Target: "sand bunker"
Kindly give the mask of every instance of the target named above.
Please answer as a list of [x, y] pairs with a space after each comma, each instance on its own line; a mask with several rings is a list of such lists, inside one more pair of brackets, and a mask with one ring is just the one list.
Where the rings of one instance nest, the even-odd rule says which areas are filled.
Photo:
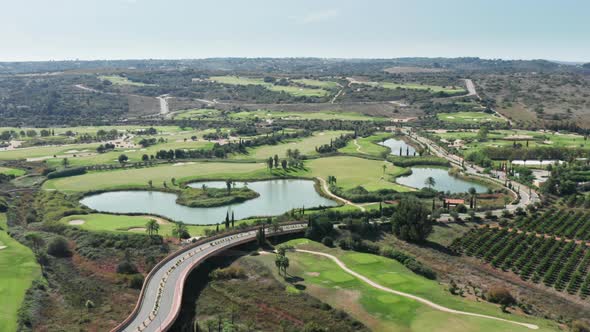
[[128, 229], [128, 231], [135, 232], [145, 232], [146, 230], [146, 228], [142, 227], [135, 227], [137, 228], [132, 228]]
[[73, 220], [71, 220], [67, 223], [70, 225], [81, 225], [85, 223], [85, 220], [77, 219]]
[[171, 166], [178, 166], [191, 165], [196, 163], [194, 162], [186, 162], [188, 163], [178, 162], [180, 163], [176, 163]]

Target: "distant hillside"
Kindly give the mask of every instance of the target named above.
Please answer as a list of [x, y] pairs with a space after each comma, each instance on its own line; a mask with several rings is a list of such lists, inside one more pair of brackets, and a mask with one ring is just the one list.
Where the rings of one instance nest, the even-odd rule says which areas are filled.
[[436, 71], [443, 70], [470, 71], [536, 71], [573, 70], [577, 67], [545, 60], [515, 60], [483, 59], [475, 57], [449, 58], [424, 58], [412, 57], [410, 58], [380, 59], [332, 59], [310, 58], [219, 58], [176, 60], [112, 60], [78, 61], [13, 62], [0, 62], [0, 74], [19, 74], [70, 71], [79, 71], [83, 72], [118, 69], [129, 70], [182, 70], [189, 69], [201, 71], [256, 72], [314, 74], [321, 72], [325, 75], [358, 75], [379, 73], [388, 68], [403, 67], [425, 68]]

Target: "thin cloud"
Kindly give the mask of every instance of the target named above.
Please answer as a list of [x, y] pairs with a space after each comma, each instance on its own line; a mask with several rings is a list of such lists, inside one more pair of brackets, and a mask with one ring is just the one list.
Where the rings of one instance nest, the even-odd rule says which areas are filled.
[[335, 9], [325, 9], [327, 10], [322, 10], [310, 12], [303, 16], [298, 18], [299, 23], [306, 24], [316, 23], [321, 22], [327, 21], [335, 18], [339, 16], [340, 14], [339, 10]]

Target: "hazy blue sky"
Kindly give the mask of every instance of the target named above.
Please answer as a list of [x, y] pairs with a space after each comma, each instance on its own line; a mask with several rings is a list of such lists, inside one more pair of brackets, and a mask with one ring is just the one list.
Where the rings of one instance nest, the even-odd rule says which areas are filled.
[[477, 56], [487, 58], [529, 59], [536, 58], [576, 61], [590, 61], [590, 0], [584, 0], [371, 0], [299, 0], [293, 1], [269, 0], [0, 0], [0, 60], [96, 59], [154, 58], [255, 57], [293, 57], [298, 56], [364, 58], [384, 58], [414, 56]]

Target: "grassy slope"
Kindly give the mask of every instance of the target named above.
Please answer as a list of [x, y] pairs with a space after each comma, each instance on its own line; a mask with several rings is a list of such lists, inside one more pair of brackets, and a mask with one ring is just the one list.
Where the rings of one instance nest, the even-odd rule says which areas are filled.
[[[95, 213], [97, 214], [79, 215], [74, 215], [63, 218], [59, 221], [65, 224], [72, 220], [85, 220], [84, 224], [74, 226], [79, 228], [91, 231], [102, 231], [122, 233], [129, 232], [130, 229], [139, 228], [145, 228], [146, 223], [151, 218], [148, 216], [134, 216], [114, 215]], [[205, 230], [208, 229], [215, 230], [216, 226], [202, 225], [186, 225], [191, 236], [195, 236], [204, 235]], [[160, 224], [159, 234], [166, 237], [171, 237], [174, 224], [172, 223], [167, 223], [165, 224]], [[145, 233], [145, 230], [134, 230], [130, 232]], [[236, 221], [236, 225], [245, 222], [243, 221]]]
[[209, 78], [210, 80], [218, 83], [234, 85], [260, 85], [265, 87], [270, 90], [278, 92], [283, 92], [288, 93], [295, 96], [314, 96], [321, 97], [327, 95], [329, 92], [323, 89], [305, 88], [298, 87], [294, 86], [282, 86], [276, 85], [269, 83], [264, 82], [262, 78], [253, 78], [233, 76], [214, 76]]
[[249, 154], [244, 155], [242, 154], [235, 155], [234, 158], [239, 159], [256, 159], [258, 160], [271, 158], [276, 154], [281, 158], [286, 157], [287, 148], [292, 150], [297, 149], [304, 155], [316, 155], [315, 147], [320, 145], [329, 144], [331, 139], [338, 137], [342, 134], [348, 133], [344, 131], [325, 131], [327, 132], [316, 133], [312, 136], [301, 139], [292, 140], [292, 141], [276, 145], [271, 145], [261, 146], [253, 149], [249, 149]]
[[383, 88], [390, 89], [397, 89], [397, 88], [413, 90], [430, 90], [435, 93], [438, 92], [443, 92], [451, 94], [455, 94], [466, 93], [465, 89], [461, 87], [444, 87], [440, 86], [419, 84], [405, 83], [402, 84], [389, 82], [362, 82], [362, 84], [374, 86], [379, 86]]
[[207, 118], [214, 118], [218, 117], [221, 113], [219, 110], [213, 109], [187, 109], [189, 110], [184, 110], [174, 116], [174, 119], [186, 119]]
[[[313, 255], [300, 253], [288, 253], [291, 263], [289, 271], [292, 275], [303, 278], [305, 284], [310, 292], [324, 301], [336, 306], [345, 306], [355, 294], [359, 296], [358, 301], [366, 313], [353, 310], [352, 315], [366, 323], [376, 331], [527, 331], [531, 330], [512, 324], [486, 319], [449, 314], [431, 308], [412, 300], [378, 290], [369, 286], [343, 271], [331, 260]], [[330, 253], [338, 257], [351, 269], [384, 286], [417, 295], [453, 309], [470, 311], [515, 320], [537, 324], [542, 328], [538, 331], [557, 330], [552, 323], [544, 320], [501, 313], [498, 306], [487, 303], [475, 302], [451, 295], [435, 281], [426, 279], [411, 272], [397, 261], [374, 255], [342, 251], [338, 249], [331, 249], [316, 243], [303, 239], [290, 242], [303, 248]], [[342, 308], [351, 310], [351, 306]], [[367, 312], [370, 317], [366, 317]]]
[[298, 83], [306, 85], [320, 88], [333, 89], [338, 88], [338, 83], [337, 83], [333, 81], [327, 81], [311, 79], [295, 79], [291, 81]]
[[336, 177], [338, 186], [348, 189], [361, 185], [370, 191], [384, 188], [393, 189], [400, 191], [408, 191], [408, 188], [404, 187], [392, 182], [387, 181], [388, 178], [395, 177], [402, 173], [405, 169], [388, 164], [385, 173], [385, 178], [383, 178], [383, 161], [362, 159], [363, 158], [336, 156], [338, 157], [321, 158], [308, 161], [306, 165], [309, 169], [309, 173], [315, 176], [319, 176], [325, 179], [331, 175]]
[[25, 148], [18, 149], [14, 150], [4, 151], [0, 151], [0, 160], [14, 160], [30, 158], [34, 158], [65, 154], [69, 151], [74, 150], [82, 151], [83, 150], [89, 150], [86, 152], [95, 152], [95, 151], [99, 144], [97, 143], [91, 143], [87, 144], [79, 144], [56, 146], [48, 146]]
[[334, 157], [319, 158], [307, 161], [305, 169], [293, 170], [286, 172], [281, 169], [269, 172], [264, 163], [237, 163], [203, 162], [189, 163], [175, 166], [170, 164], [148, 168], [117, 170], [113, 171], [91, 172], [83, 175], [49, 180], [44, 183], [43, 188], [74, 192], [82, 192], [94, 190], [103, 190], [148, 187], [148, 181], [152, 179], [154, 187], [163, 187], [163, 181], [171, 182], [171, 178], [175, 177], [178, 182], [202, 179], [220, 179], [249, 180], [267, 178], [275, 176], [309, 177], [321, 177], [325, 179], [330, 175], [336, 176], [339, 186], [348, 189], [361, 185], [370, 190], [389, 188], [401, 191], [408, 191], [408, 188], [386, 180], [398, 176], [405, 169], [387, 164], [385, 179], [381, 179], [383, 175], [382, 161], [365, 159], [353, 157], [338, 156]]
[[264, 172], [266, 168], [266, 164], [256, 163], [230, 163], [208, 162], [198, 162], [175, 166], [170, 164], [150, 168], [132, 169], [102, 172], [94, 172], [79, 176], [56, 179], [48, 181], [44, 184], [44, 189], [58, 189], [68, 191], [83, 191], [107, 189], [121, 189], [133, 187], [147, 187], [149, 179], [153, 181], [153, 185], [157, 187], [162, 187], [163, 180], [169, 183], [174, 176], [179, 182], [200, 179], [225, 179], [230, 177], [238, 179], [249, 179], [260, 177]]
[[361, 147], [359, 150], [356, 144], [352, 140], [343, 148], [339, 149], [340, 152], [347, 153], [358, 153], [370, 155], [375, 156], [381, 156], [381, 153], [386, 152], [389, 150], [388, 148], [377, 144], [376, 143], [386, 139], [391, 136], [391, 133], [379, 133], [366, 137], [362, 137], [357, 139], [357, 144]]
[[[521, 135], [530, 136], [529, 143], [529, 147], [569, 147], [567, 148], [580, 147], [590, 149], [590, 143], [584, 140], [583, 136], [575, 134], [561, 134], [545, 133], [536, 131], [516, 130], [493, 130], [488, 135], [488, 140], [484, 142], [476, 142], [477, 131], [451, 132], [435, 134], [435, 135], [448, 140], [461, 139], [471, 139], [475, 141], [465, 145], [468, 152], [477, 150], [487, 146], [491, 147], [512, 146], [514, 141], [504, 139], [508, 136]], [[525, 145], [525, 140], [520, 140], [518, 143]]]
[[31, 250], [10, 237], [6, 232], [6, 218], [5, 214], [0, 214], [0, 226], [3, 230], [0, 231], [0, 244], [8, 247], [0, 251], [0, 331], [15, 331], [17, 326], [17, 312], [20, 307], [25, 295], [26, 290], [29, 288], [33, 280], [41, 275], [41, 271]]
[[98, 78], [102, 80], [106, 80], [111, 82], [112, 84], [117, 85], [122, 85], [141, 86], [155, 86], [155, 84], [147, 84], [140, 82], [131, 81], [126, 77], [115, 75], [105, 75], [103, 76], [99, 76]]
[[2, 174], [18, 176], [24, 175], [26, 173], [24, 170], [12, 168], [4, 167], [0, 167], [0, 174]]
[[505, 120], [497, 116], [490, 114], [482, 112], [456, 112], [454, 113], [438, 113], [437, 118], [442, 121], [453, 123], [471, 124], [475, 123], [492, 122], [505, 122]]
[[335, 119], [344, 120], [350, 120], [352, 121], [357, 120], [361, 121], [366, 120], [373, 120], [384, 119], [381, 117], [373, 117], [353, 112], [343, 112], [327, 110], [318, 112], [289, 112], [265, 110], [257, 110], [255, 111], [243, 111], [229, 114], [229, 117], [236, 119], [253, 119], [257, 117], [261, 119], [306, 119], [331, 120]]

